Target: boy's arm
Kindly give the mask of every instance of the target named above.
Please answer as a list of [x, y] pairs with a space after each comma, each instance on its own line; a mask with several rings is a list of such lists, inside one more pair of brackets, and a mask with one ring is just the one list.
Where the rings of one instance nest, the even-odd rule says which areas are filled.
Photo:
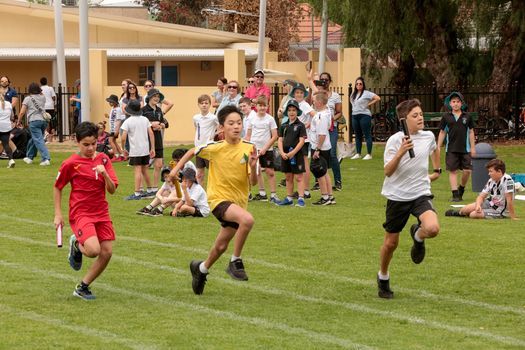
[[477, 197], [475, 203], [475, 211], [479, 213], [483, 210], [481, 208], [483, 201], [487, 198], [488, 194], [484, 192], [481, 192]]
[[396, 171], [401, 159], [408, 150], [413, 148], [413, 146], [412, 141], [407, 137], [403, 137], [401, 145], [398, 150], [394, 156], [384, 167], [384, 172], [385, 176], [389, 177]]
[[440, 130], [439, 134], [438, 135], [437, 148], [440, 149], [442, 147], [446, 134], [444, 130]]
[[299, 141], [295, 148], [287, 154], [289, 159], [295, 156], [302, 148], [305, 142], [305, 141], [304, 137], [300, 137], [299, 140]]
[[102, 175], [104, 179], [105, 183], [106, 190], [111, 194], [114, 194], [116, 190], [116, 186], [103, 165], [97, 165], [95, 169], [97, 173]]
[[118, 137], [121, 125], [122, 125], [122, 121], [118, 119], [115, 122], [115, 132], [113, 136], [116, 138]]
[[246, 141], [250, 141], [251, 139], [252, 132], [252, 128], [248, 128], [245, 138]]
[[189, 206], [193, 206], [193, 201], [190, 196], [187, 186], [181, 186], [183, 191], [184, 200], [185, 204]]
[[472, 128], [469, 132], [470, 149], [470, 153], [471, 157], [476, 157], [475, 142], [475, 134], [473, 129]]
[[161, 109], [163, 113], [164, 114], [168, 113], [172, 108], [174, 104], [170, 101], [165, 99], [162, 101], [161, 108]]
[[129, 154], [129, 153], [126, 148], [127, 132], [126, 130], [123, 130], [121, 140], [121, 146], [123, 151], [125, 155]]
[[284, 138], [280, 137], [278, 139], [278, 149], [280, 154], [283, 159], [287, 160], [288, 158], [287, 154], [288, 153], [284, 152], [283, 145], [283, 139]]
[[249, 158], [250, 174], [250, 182], [253, 187], [257, 184], [257, 173], [256, 166], [258, 159], [257, 151], [255, 145], [254, 145], [251, 153]]
[[153, 131], [151, 127], [148, 127], [148, 134], [150, 146], [150, 158], [154, 158], [155, 156], [155, 144]]
[[508, 205], [509, 215], [510, 213], [510, 218], [513, 220], [518, 220], [515, 213], [514, 203], [513, 192], [510, 192], [505, 194], [505, 198]]
[[55, 211], [54, 222], [55, 228], [56, 228], [60, 225], [64, 226], [64, 223], [61, 210], [61, 200], [62, 190], [55, 186], [53, 187], [54, 201], [54, 213]]
[[[440, 148], [436, 147], [436, 149], [432, 152], [430, 156], [433, 167], [434, 170], [440, 169]], [[439, 172], [435, 172], [433, 171], [431, 175], [429, 177], [431, 181], [434, 181], [440, 177], [441, 173]]]
[[260, 154], [264, 155], [273, 145], [277, 140], [278, 139], [277, 130], [276, 128], [271, 130], [271, 136], [270, 140], [266, 143], [262, 149], [261, 148]]

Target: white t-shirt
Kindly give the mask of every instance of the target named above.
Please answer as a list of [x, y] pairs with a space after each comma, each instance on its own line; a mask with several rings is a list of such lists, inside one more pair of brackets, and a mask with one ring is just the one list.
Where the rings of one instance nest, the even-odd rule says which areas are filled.
[[13, 112], [11, 103], [5, 100], [5, 104], [3, 110], [1, 104], [0, 105], [0, 132], [8, 132], [12, 130], [11, 123], [11, 116]]
[[175, 185], [166, 181], [167, 182], [164, 182], [160, 189], [161, 193], [160, 191], [161, 195], [164, 191], [167, 191], [169, 195], [170, 194], [176, 191]]
[[44, 108], [46, 110], [50, 110], [54, 109], [55, 105], [55, 101], [54, 103], [53, 97], [57, 97], [53, 88], [47, 85], [42, 85], [41, 88], [42, 92], [45, 97], [46, 100]]
[[372, 99], [376, 96], [376, 94], [367, 90], [364, 90], [361, 96], [357, 98], [354, 100], [351, 99], [352, 109], [352, 115], [363, 114], [371, 116], [372, 115], [368, 105]]
[[130, 145], [130, 149], [129, 154], [130, 157], [140, 157], [144, 156], [149, 155], [149, 143], [148, 130], [151, 126], [150, 121], [145, 117], [141, 115], [132, 115], [122, 124], [121, 129], [127, 132]]
[[[318, 148], [323, 151], [331, 150], [330, 136], [329, 138], [329, 131], [331, 124], [332, 116], [330, 110], [327, 108], [321, 111], [320, 111], [312, 118], [310, 130], [310, 144], [312, 149], [314, 150]], [[319, 135], [326, 135], [322, 145], [318, 145]]]
[[[210, 212], [210, 208], [208, 202], [206, 193], [202, 187], [197, 183], [193, 183], [193, 185], [188, 189], [188, 193], [193, 202], [193, 206], [199, 209], [199, 210], [204, 217], [208, 216]], [[185, 201], [183, 195], [183, 203]]]
[[[414, 148], [415, 158], [410, 158], [408, 151], [402, 157], [397, 168], [390, 177], [385, 177], [381, 194], [391, 200], [404, 202], [413, 200], [424, 195], [431, 195], [430, 181], [428, 172], [429, 156], [436, 148], [436, 143], [434, 134], [430, 131], [418, 131], [418, 134], [410, 135]], [[384, 166], [392, 160], [400, 147], [404, 136], [403, 132], [397, 132], [388, 139], [385, 149], [384, 156]]]
[[109, 123], [110, 127], [109, 131], [110, 133], [114, 133], [118, 130], [115, 130], [115, 125], [117, 120], [123, 121], [126, 119], [126, 115], [123, 113], [120, 107], [112, 107], [109, 113]]
[[257, 150], [261, 150], [265, 145], [272, 137], [271, 131], [277, 129], [277, 126], [275, 120], [271, 115], [267, 114], [262, 117], [256, 114], [255, 116], [251, 117], [250, 122], [249, 129], [251, 129], [251, 137], [250, 141], [255, 144]]
[[[298, 116], [299, 121], [300, 121], [307, 126], [307, 124], [311, 123], [312, 117], [310, 114], [313, 110], [315, 112], [313, 108], [312, 108], [310, 104], [303, 100], [303, 101], [299, 102], [299, 108], [300, 108], [302, 112], [301, 116]], [[307, 136], [306, 140], [304, 141], [308, 143], [311, 138], [311, 133], [310, 128], [306, 128]]]
[[332, 118], [334, 117], [335, 113], [335, 108], [336, 104], [342, 103], [342, 101], [341, 97], [337, 92], [333, 91], [332, 91], [328, 99], [327, 105], [330, 110]]
[[209, 141], [213, 141], [215, 134], [217, 128], [219, 124], [217, 116], [209, 112], [208, 114], [204, 116], [200, 113], [193, 116], [193, 122], [196, 130], [194, 143], [196, 147], [200, 147], [206, 145]]
[[251, 110], [247, 117], [246, 116], [243, 120], [243, 129], [241, 137], [243, 138], [245, 137], [250, 126], [251, 119], [255, 117], [257, 113], [253, 110]]

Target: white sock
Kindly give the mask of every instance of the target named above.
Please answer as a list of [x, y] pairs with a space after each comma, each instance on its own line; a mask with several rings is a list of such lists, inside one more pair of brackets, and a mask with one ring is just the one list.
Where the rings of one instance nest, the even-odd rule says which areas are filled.
[[136, 196], [139, 196], [143, 193], [140, 191], [138, 192], [136, 191], [134, 192]]
[[310, 194], [309, 190], [305, 190], [304, 193], [305, 195], [309, 195]]
[[239, 259], [241, 258], [233, 255], [232, 256], [230, 261], [232, 262]]
[[418, 229], [414, 235], [414, 239], [418, 242], [421, 242], [419, 243], [423, 242], [423, 239], [419, 237], [419, 233], [420, 229], [419, 227]]
[[288, 201], [293, 201], [293, 197], [292, 196], [288, 196], [286, 197]]
[[329, 196], [325, 194], [323, 194], [322, 197], [323, 199], [328, 200], [329, 198]]
[[260, 197], [261, 196], [266, 196], [266, 192], [263, 190], [259, 190]]
[[205, 266], [203, 261], [199, 266], [199, 268], [200, 272], [206, 274], [208, 273], [208, 269]]
[[276, 197], [276, 193], [275, 192], [271, 192], [270, 198], [272, 198]]
[[388, 271], [386, 275], [383, 275], [380, 270], [378, 273], [378, 276], [381, 281], [382, 280], [389, 280], [389, 273]]

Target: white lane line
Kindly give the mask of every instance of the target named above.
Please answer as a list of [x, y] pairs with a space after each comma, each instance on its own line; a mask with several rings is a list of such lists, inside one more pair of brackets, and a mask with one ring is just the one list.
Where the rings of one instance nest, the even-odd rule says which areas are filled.
[[[263, 318], [244, 316], [228, 311], [218, 310], [196, 304], [173, 300], [151, 294], [114, 287], [108, 284], [97, 282], [97, 288], [121, 295], [126, 295], [137, 298], [143, 299], [149, 302], [168, 305], [193, 311], [210, 314], [223, 318], [238, 322], [242, 322], [272, 330], [277, 330], [289, 334], [308, 338], [315, 342], [335, 345], [343, 348], [365, 350], [373, 350], [376, 348], [354, 342], [350, 340], [337, 337], [327, 333], [318, 332], [298, 327], [290, 326], [284, 323], [270, 321]], [[66, 275], [50, 271], [10, 262], [4, 260], [0, 260], [0, 265], [5, 267], [63, 280], [71, 281], [71, 276]]]
[[[370, 307], [355, 303], [342, 302], [323, 298], [303, 295], [296, 293], [250, 283], [241, 283], [216, 276], [214, 278], [224, 283], [233, 285], [239, 288], [244, 288], [254, 290], [258, 292], [285, 297], [305, 302], [322, 304], [350, 310], [357, 312], [370, 314], [406, 322], [417, 325], [424, 325], [431, 328], [439, 329], [458, 334], [484, 338], [492, 341], [515, 346], [525, 346], [525, 340], [518, 339], [508, 336], [504, 336], [466, 327], [451, 325], [418, 317], [385, 310], [375, 309]], [[146, 268], [167, 271], [182, 275], [188, 275], [189, 271], [165, 265], [161, 265], [150, 262], [124, 256], [114, 256], [113, 258], [130, 265], [140, 265]], [[0, 232], [0, 237], [35, 244], [47, 246], [54, 246], [53, 244], [33, 240], [33, 239], [8, 235]]]
[[[504, 313], [508, 312], [520, 315], [525, 315], [525, 308], [521, 308], [495, 304], [443, 294], [436, 294], [425, 290], [405, 288], [397, 286], [395, 290], [417, 298], [449, 302], [471, 306]], [[375, 288], [375, 281], [372, 279], [361, 279], [337, 275], [326, 272], [301, 268], [282, 264], [278, 264], [255, 258], [244, 258], [245, 261], [281, 271], [288, 271], [310, 276], [326, 278], [334, 281]], [[168, 243], [128, 236], [119, 235], [116, 239], [163, 247], [177, 249], [183, 251], [204, 255], [208, 254], [208, 250], [199, 248], [189, 247], [174, 243]], [[0, 218], [4, 218], [53, 228], [53, 223], [37, 221], [30, 219], [16, 217], [0, 213]]]
[[[72, 331], [76, 334], [81, 334], [100, 339], [103, 343], [117, 343], [131, 349], [141, 350], [144, 349], [157, 349], [157, 346], [141, 343], [136, 340], [125, 338], [113, 333], [103, 330], [99, 330], [85, 326], [74, 325], [61, 319], [54, 318], [31, 311], [22, 310], [18, 308], [14, 308], [8, 305], [0, 304], [0, 311], [3, 315], [7, 314], [11, 314], [17, 317], [53, 326]], [[17, 344], [23, 346], [23, 344]]]

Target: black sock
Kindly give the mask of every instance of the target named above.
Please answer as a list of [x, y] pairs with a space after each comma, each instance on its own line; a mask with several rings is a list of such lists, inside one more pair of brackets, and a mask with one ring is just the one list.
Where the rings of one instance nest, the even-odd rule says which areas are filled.
[[459, 198], [459, 190], [453, 190], [452, 192], [453, 198]]
[[87, 284], [82, 281], [81, 281], [80, 285], [82, 289], [87, 289], [89, 286], [89, 284]]
[[459, 197], [462, 197], [465, 191], [465, 187], [461, 185], [458, 187], [458, 191]]

